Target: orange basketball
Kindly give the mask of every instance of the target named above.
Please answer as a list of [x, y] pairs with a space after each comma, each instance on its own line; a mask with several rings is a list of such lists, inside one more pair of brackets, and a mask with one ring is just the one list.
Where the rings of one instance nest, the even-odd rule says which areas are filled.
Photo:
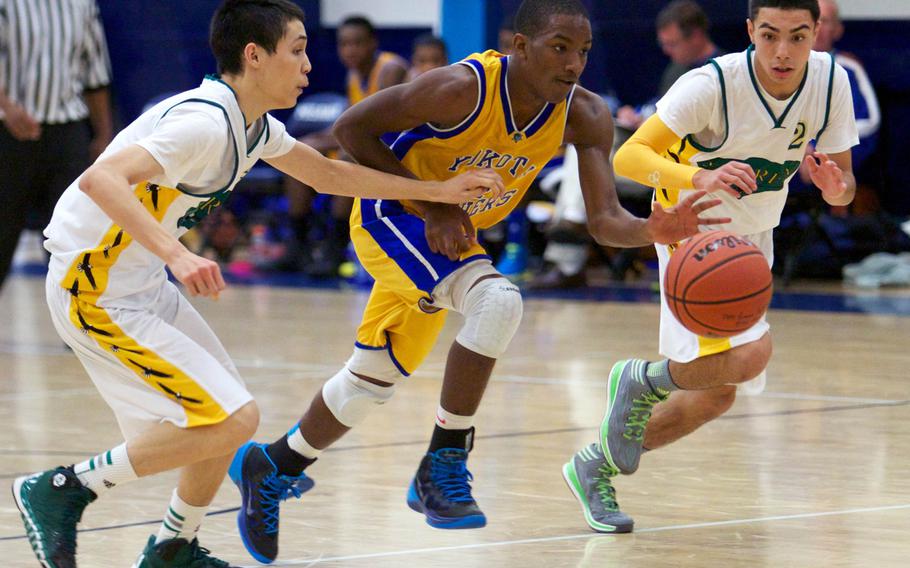
[[758, 247], [743, 237], [724, 231], [709, 231], [695, 236], [674, 251], [667, 266], [664, 281], [664, 296], [670, 310], [683, 326], [697, 335], [709, 337], [729, 337], [745, 331], [758, 322], [766, 311], [772, 297], [773, 285], [771, 271], [767, 260]]

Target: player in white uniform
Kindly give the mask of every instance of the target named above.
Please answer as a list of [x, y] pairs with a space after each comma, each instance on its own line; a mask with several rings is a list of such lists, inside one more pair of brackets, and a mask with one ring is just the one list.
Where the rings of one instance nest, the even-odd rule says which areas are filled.
[[503, 190], [497, 174], [480, 170], [446, 182], [419, 182], [328, 159], [289, 136], [281, 123], [265, 113], [271, 109], [292, 107], [309, 79], [303, 11], [289, 0], [227, 0], [214, 15], [210, 41], [222, 75], [206, 77], [201, 86], [170, 98], [150, 109], [120, 133], [99, 159], [62, 195], [46, 233], [51, 259], [47, 282], [47, 298], [54, 326], [75, 353], [116, 416], [126, 442], [84, 462], [15, 479], [13, 493], [34, 551], [43, 567], [75, 567], [76, 525], [87, 505], [116, 484], [181, 467], [180, 478], [159, 533], [151, 536], [135, 567], [228, 566], [197, 545], [196, 532], [237, 448], [249, 439], [258, 427], [259, 413], [236, 368], [210, 328], [166, 276], [165, 265], [192, 295], [214, 297], [226, 287], [217, 264], [187, 251], [177, 238], [225, 201], [238, 181], [261, 157], [283, 172], [327, 193], [390, 199], [413, 198], [458, 203], [479, 197], [488, 188]]
[[[720, 228], [742, 234], [757, 244], [772, 264], [772, 229], [778, 225], [787, 194], [787, 183], [805, 159], [823, 199], [834, 206], [850, 203], [855, 191], [850, 149], [858, 140], [847, 73], [829, 55], [811, 51], [819, 16], [818, 0], [751, 0], [748, 31], [753, 43], [746, 51], [721, 57], [683, 76], [658, 103], [657, 112], [615, 155], [615, 172], [654, 187], [656, 200], [666, 207], [689, 195], [694, 188], [712, 191], [723, 200], [716, 213], [733, 221], [720, 227], [703, 226], [702, 231]], [[668, 358], [655, 362], [633, 359], [614, 364], [608, 383], [608, 407], [600, 431], [600, 442], [580, 450], [564, 468], [565, 477], [583, 505], [587, 522], [596, 531], [615, 532], [617, 517], [631, 529], [630, 519], [619, 514], [610, 479], [618, 473], [634, 473], [644, 448], [652, 450], [681, 438], [731, 408], [738, 385], [762, 374], [773, 350], [768, 325], [764, 318], [749, 330], [730, 338], [703, 338], [685, 329], [672, 315], [662, 297], [659, 353]], [[676, 245], [656, 245], [662, 284], [665, 267]], [[807, 143], [816, 140], [816, 150], [805, 157]]]

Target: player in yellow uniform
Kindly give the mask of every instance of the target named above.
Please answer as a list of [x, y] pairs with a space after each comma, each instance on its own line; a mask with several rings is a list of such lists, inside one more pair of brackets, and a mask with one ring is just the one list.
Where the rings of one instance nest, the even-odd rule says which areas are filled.
[[[338, 121], [335, 132], [343, 146], [358, 162], [389, 172], [426, 179], [446, 179], [468, 167], [491, 167], [503, 177], [506, 190], [501, 196], [471, 200], [458, 207], [438, 207], [420, 201], [358, 200], [352, 215], [352, 236], [360, 261], [376, 280], [356, 338], [354, 353], [345, 366], [323, 386], [298, 424], [272, 445], [250, 443], [239, 451], [230, 471], [242, 494], [241, 529], [245, 542], [276, 542], [280, 494], [267, 479], [297, 476], [327, 447], [393, 395], [396, 385], [416, 370], [435, 343], [449, 309], [464, 315], [465, 322], [449, 353], [432, 440], [409, 490], [408, 505], [426, 515], [427, 523], [440, 528], [484, 527], [486, 519], [471, 494], [466, 463], [473, 437], [473, 419], [496, 361], [505, 351], [521, 319], [522, 301], [518, 288], [498, 273], [474, 238], [476, 229], [490, 226], [505, 217], [519, 202], [535, 176], [564, 142], [576, 144], [590, 228], [598, 243], [627, 246], [673, 241], [696, 232], [699, 223], [724, 221], [697, 216], [718, 202], [693, 203], [705, 193], [685, 199], [670, 211], [657, 207], [648, 219], [635, 218], [621, 207], [616, 197], [609, 160], [613, 128], [609, 110], [600, 97], [577, 86], [593, 39], [587, 12], [579, 0], [526, 0], [517, 13], [513, 53], [508, 57], [492, 51], [476, 54], [454, 65], [429, 71], [410, 83], [386, 89], [348, 110]], [[403, 132], [389, 148], [379, 136], [388, 131]]]
[[52, 322], [114, 412], [126, 442], [79, 463], [17, 478], [13, 483], [13, 495], [37, 560], [46, 568], [76, 567], [76, 528], [86, 506], [118, 485], [173, 469], [180, 469], [180, 479], [157, 535], [152, 535], [134, 568], [227, 568], [227, 564], [199, 546], [196, 533], [236, 451], [256, 431], [260, 413], [231, 359], [207, 324], [167, 277], [165, 265], [193, 296], [215, 297], [226, 287], [217, 263], [189, 252], [177, 239], [225, 201], [241, 178], [259, 159], [330, 194], [396, 197], [419, 196], [455, 203], [481, 195], [485, 186], [501, 193], [501, 182], [493, 171], [476, 171], [443, 183], [417, 182], [326, 158], [288, 135], [283, 124], [267, 114], [270, 109], [291, 107], [308, 83], [309, 63], [303, 11], [290, 0], [224, 0], [212, 19], [211, 43], [221, 76], [207, 76], [199, 87], [161, 101], [120, 132], [95, 163], [65, 190], [45, 231], [50, 260], [45, 290]]

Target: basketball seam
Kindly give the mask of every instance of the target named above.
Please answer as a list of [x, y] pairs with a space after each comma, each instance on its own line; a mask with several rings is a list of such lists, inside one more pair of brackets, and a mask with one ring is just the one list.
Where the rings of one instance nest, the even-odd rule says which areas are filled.
[[[679, 278], [682, 271], [682, 266], [687, 257], [683, 257], [679, 261], [678, 267], [674, 276], [673, 289], [674, 304], [671, 308], [671, 312], [675, 314], [680, 313], [678, 304], [680, 299], [676, 294], [678, 288]], [[699, 243], [702, 241], [695, 240], [699, 237], [692, 237], [689, 242], [689, 250], [687, 250], [686, 255], [691, 254], [695, 249], [694, 243]], [[706, 232], [699, 235], [703, 240], [706, 238], [711, 238], [711, 232]]]

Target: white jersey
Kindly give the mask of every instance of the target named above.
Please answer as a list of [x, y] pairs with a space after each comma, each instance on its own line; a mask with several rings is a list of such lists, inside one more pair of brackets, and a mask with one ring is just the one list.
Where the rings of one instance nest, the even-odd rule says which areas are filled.
[[[266, 114], [247, 128], [233, 89], [215, 76], [208, 76], [198, 88], [170, 97], [151, 108], [118, 134], [103, 154], [102, 158], [134, 144], [146, 149], [164, 169], [163, 175], [139, 184], [134, 188], [135, 195], [155, 219], [177, 238], [197, 224], [226, 200], [237, 183], [260, 158], [278, 157], [290, 151], [295, 142], [281, 122]], [[112, 300], [141, 293], [162, 285], [166, 279], [163, 261], [134, 240], [111, 220], [96, 203], [78, 188], [78, 177], [65, 191], [56, 205], [52, 219], [45, 231], [45, 248], [52, 254], [48, 276], [81, 300], [102, 306]]]
[[[751, 165], [757, 176], [758, 191], [738, 199], [726, 193], [714, 195], [724, 202], [710, 211], [712, 216], [732, 218], [732, 223], [718, 227], [741, 234], [755, 234], [777, 227], [786, 198], [789, 179], [797, 172], [809, 141], [817, 140], [817, 150], [827, 153], [844, 152], [858, 143], [851, 92], [846, 71], [834, 62], [830, 54], [811, 52], [802, 84], [788, 100], [778, 100], [769, 95], [759, 83], [754, 67], [754, 51], [752, 46], [745, 51], [716, 58], [701, 68], [685, 73], [657, 104], [657, 115], [681, 140], [665, 153], [666, 158], [707, 169], [715, 169], [731, 161], [741, 161]], [[657, 199], [666, 207], [676, 203], [692, 191], [660, 187], [656, 179]]]

